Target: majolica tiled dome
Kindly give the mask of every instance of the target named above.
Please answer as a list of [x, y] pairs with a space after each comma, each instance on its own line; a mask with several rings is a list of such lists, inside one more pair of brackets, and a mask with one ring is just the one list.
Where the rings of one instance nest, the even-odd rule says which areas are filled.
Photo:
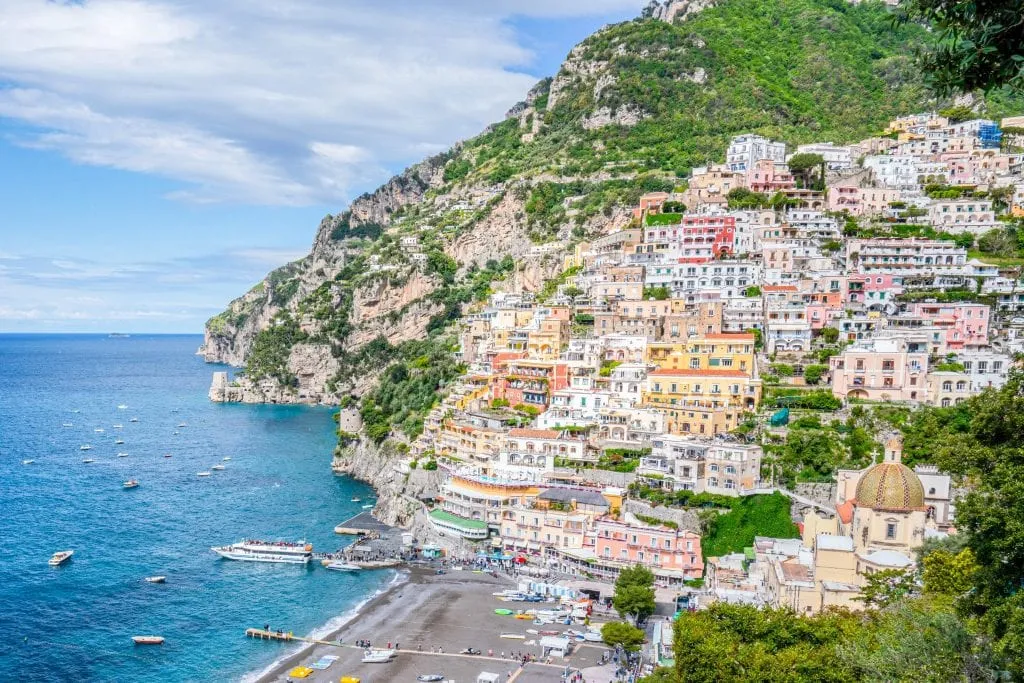
[[856, 487], [856, 500], [858, 505], [878, 510], [907, 511], [924, 508], [924, 488], [918, 476], [908, 467], [899, 462], [888, 461], [871, 466], [861, 477]]

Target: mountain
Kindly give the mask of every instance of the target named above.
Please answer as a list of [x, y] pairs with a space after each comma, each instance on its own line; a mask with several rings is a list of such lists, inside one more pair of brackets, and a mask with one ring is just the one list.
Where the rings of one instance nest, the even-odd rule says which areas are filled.
[[[676, 188], [692, 167], [722, 160], [730, 136], [753, 131], [793, 144], [814, 141], [851, 142], [878, 132], [894, 116], [934, 107], [910, 56], [928, 37], [922, 26], [893, 24], [890, 12], [880, 3], [849, 4], [843, 0], [724, 0], [718, 4], [676, 1], [652, 5], [642, 18], [604, 28], [575, 47], [555, 77], [541, 81], [499, 122], [477, 136], [407, 169], [370, 194], [358, 197], [344, 213], [323, 218], [309, 256], [279, 269], [208, 322], [202, 352], [207, 360], [246, 366], [246, 375], [230, 396], [245, 401], [347, 403], [360, 395], [366, 427], [382, 438], [392, 427], [414, 436], [423, 412], [435, 401], [436, 388], [458, 374], [446, 325], [492, 291], [538, 291], [563, 271], [564, 255], [575, 242], [623, 227], [631, 221], [630, 209], [643, 192]], [[376, 380], [389, 363], [395, 363], [379, 385]]]

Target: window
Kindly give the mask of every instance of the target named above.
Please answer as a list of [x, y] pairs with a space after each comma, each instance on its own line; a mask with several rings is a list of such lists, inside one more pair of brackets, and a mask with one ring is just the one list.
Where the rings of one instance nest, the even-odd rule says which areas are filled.
[[896, 539], [896, 531], [897, 525], [894, 523], [886, 523], [886, 539]]

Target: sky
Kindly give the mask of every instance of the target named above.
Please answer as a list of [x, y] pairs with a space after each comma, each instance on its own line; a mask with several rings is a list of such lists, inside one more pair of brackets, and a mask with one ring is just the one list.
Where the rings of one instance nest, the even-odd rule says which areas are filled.
[[278, 266], [307, 254], [319, 221], [413, 162], [475, 134], [504, 115], [542, 77], [554, 74], [570, 48], [602, 25], [635, 17], [647, 0], [420, 0], [404, 3], [357, 0], [2, 0], [0, 14], [0, 332], [202, 332], [203, 322]]

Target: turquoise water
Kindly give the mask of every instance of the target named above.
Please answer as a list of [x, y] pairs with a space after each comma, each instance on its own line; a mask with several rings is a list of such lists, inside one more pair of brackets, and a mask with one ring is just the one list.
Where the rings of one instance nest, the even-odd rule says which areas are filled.
[[[352, 608], [392, 579], [391, 572], [344, 573], [284, 565], [267, 565], [220, 560], [208, 548], [249, 537], [310, 541], [319, 550], [333, 550], [345, 544], [332, 527], [361, 509], [351, 498], [373, 499], [369, 487], [329, 472], [334, 429], [328, 409], [210, 404], [205, 396], [213, 367], [194, 355], [200, 336], [174, 336], [0, 335], [0, 523], [3, 559], [0, 563], [0, 672], [33, 681], [217, 681], [241, 679], [295, 648], [244, 639], [244, 628], [267, 624], [305, 634]], [[164, 646], [136, 647], [129, 638], [141, 634], [161, 634], [168, 640]], [[57, 569], [46, 564], [53, 551], [75, 549], [73, 561]], [[196, 477], [229, 455], [225, 471]], [[142, 582], [149, 575], [167, 575], [164, 586]], [[125, 492], [120, 482], [137, 478], [142, 486]]]

